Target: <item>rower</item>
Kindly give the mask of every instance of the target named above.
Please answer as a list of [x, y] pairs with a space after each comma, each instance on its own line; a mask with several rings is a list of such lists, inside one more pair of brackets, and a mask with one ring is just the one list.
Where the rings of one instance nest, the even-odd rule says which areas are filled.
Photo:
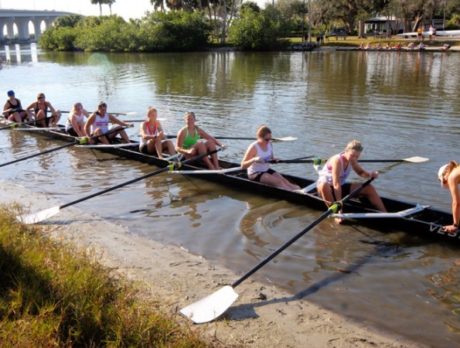
[[83, 107], [82, 103], [78, 102], [73, 105], [73, 106], [69, 114], [65, 127], [65, 131], [69, 134], [76, 137], [82, 137], [86, 136], [84, 127], [87, 120], [89, 114]]
[[449, 190], [451, 195], [452, 201], [451, 205], [452, 209], [453, 224], [444, 226], [443, 230], [451, 234], [454, 234], [458, 232], [460, 221], [460, 192], [459, 188], [460, 180], [460, 165], [455, 161], [451, 161], [439, 168], [438, 173], [438, 178], [441, 182], [441, 186]]
[[164, 133], [160, 122], [157, 118], [157, 110], [152, 107], [148, 107], [147, 117], [145, 121], [141, 123], [140, 130], [141, 141], [139, 147], [139, 151], [146, 154], [156, 155], [158, 158], [163, 159], [163, 150], [170, 155], [175, 155], [176, 153], [174, 145], [172, 141], [164, 139]]
[[[44, 93], [39, 93], [37, 96], [37, 100], [29, 105], [26, 109], [30, 119], [33, 114], [34, 118], [35, 118], [36, 126], [41, 127], [56, 127], [61, 116], [61, 112], [53, 107], [50, 102], [46, 100]], [[51, 111], [51, 115], [52, 116], [48, 117], [48, 111]]]
[[[85, 124], [84, 129], [86, 135], [93, 136], [99, 136], [98, 138], [91, 138], [90, 142], [94, 144], [95, 143], [100, 142], [104, 144], [109, 144], [119, 133], [122, 139], [122, 143], [129, 143], [130, 141], [126, 133], [122, 127], [128, 127], [132, 125], [122, 121], [107, 112], [107, 104], [104, 102], [100, 102], [96, 111], [92, 114], [89, 117]], [[101, 135], [109, 131], [109, 123], [119, 125], [118, 130], [114, 129], [112, 133], [106, 136], [100, 136]]]
[[5, 104], [3, 110], [3, 114], [7, 120], [19, 123], [22, 123], [27, 117], [28, 116], [26, 111], [22, 109], [21, 103], [19, 99], [15, 98], [15, 94], [13, 90], [11, 90], [7, 92], [8, 99]]
[[[212, 152], [216, 150], [216, 145], [221, 147], [225, 146], [223, 144], [200, 128], [195, 125], [196, 118], [194, 112], [186, 112], [184, 118], [186, 125], [178, 131], [176, 145], [176, 150], [187, 158]], [[203, 160], [208, 168], [212, 170], [220, 168], [217, 155], [215, 152], [210, 155], [210, 159], [207, 155]]]
[[272, 186], [291, 191], [300, 190], [300, 187], [290, 182], [280, 174], [269, 167], [269, 161], [277, 161], [274, 157], [271, 141], [272, 137], [272, 132], [267, 126], [263, 125], [258, 128], [256, 135], [257, 135], [257, 140], [250, 145], [247, 150], [241, 163], [241, 167], [247, 170], [248, 178], [253, 181], [260, 182], [267, 185]]
[[[338, 201], [360, 186], [360, 183], [345, 183], [352, 169], [360, 176], [366, 178], [378, 178], [378, 171], [370, 172], [364, 170], [358, 162], [358, 160], [363, 150], [362, 143], [356, 140], [352, 140], [347, 145], [344, 151], [329, 158], [325, 165], [319, 172], [319, 177], [317, 183], [317, 190], [328, 207], [334, 202]], [[360, 191], [360, 196], [364, 196], [377, 210], [385, 212], [387, 211], [380, 197], [375, 189], [372, 185], [368, 185]], [[335, 221], [341, 222], [340, 218]]]

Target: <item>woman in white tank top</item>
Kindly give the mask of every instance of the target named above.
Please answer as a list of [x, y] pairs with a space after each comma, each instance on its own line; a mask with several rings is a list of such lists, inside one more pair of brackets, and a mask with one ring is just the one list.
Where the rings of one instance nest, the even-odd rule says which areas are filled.
[[66, 122], [65, 129], [67, 133], [73, 136], [83, 137], [87, 135], [86, 134], [84, 128], [85, 122], [86, 124], [86, 119], [90, 114], [85, 110], [80, 102], [78, 102], [73, 105]]
[[257, 141], [251, 144], [248, 148], [241, 163], [242, 168], [247, 170], [248, 178], [251, 180], [260, 182], [267, 185], [291, 191], [300, 189], [300, 187], [290, 182], [280, 174], [269, 168], [269, 161], [275, 160], [271, 143], [271, 131], [267, 126], [263, 125], [257, 131]]

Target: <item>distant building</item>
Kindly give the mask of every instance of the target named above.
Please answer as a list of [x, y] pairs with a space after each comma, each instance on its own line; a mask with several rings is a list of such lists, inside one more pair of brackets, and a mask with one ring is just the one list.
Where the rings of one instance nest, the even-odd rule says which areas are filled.
[[364, 34], [367, 36], [375, 35], [373, 36], [384, 36], [393, 35], [398, 33], [402, 31], [404, 27], [403, 22], [399, 20], [394, 16], [377, 16], [369, 19], [364, 22]]

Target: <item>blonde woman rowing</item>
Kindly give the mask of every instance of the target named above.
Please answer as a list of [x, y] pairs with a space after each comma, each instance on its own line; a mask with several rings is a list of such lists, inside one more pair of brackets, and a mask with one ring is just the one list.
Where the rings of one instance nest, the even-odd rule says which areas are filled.
[[168, 154], [173, 155], [176, 153], [173, 142], [169, 140], [164, 140], [164, 133], [160, 122], [157, 118], [157, 110], [152, 107], [148, 107], [147, 117], [145, 121], [141, 123], [140, 130], [141, 141], [139, 147], [139, 151], [146, 154], [156, 155], [158, 158], [163, 159], [163, 152], [167, 152]]
[[73, 105], [66, 122], [65, 129], [67, 133], [73, 136], [82, 137], [87, 136], [84, 128], [87, 118], [89, 114], [83, 107], [82, 103], [78, 102]]
[[[378, 177], [378, 172], [369, 172], [363, 169], [358, 162], [358, 160], [363, 150], [362, 144], [358, 140], [354, 140], [348, 143], [344, 151], [331, 157], [320, 171], [318, 180], [317, 189], [319, 193], [328, 206], [333, 202], [339, 201], [355, 189], [361, 185], [357, 183], [345, 183], [352, 169], [358, 175], [365, 178]], [[375, 189], [372, 185], [367, 185], [359, 194], [365, 197], [377, 210], [385, 212], [387, 211], [380, 197]]]
[[300, 187], [290, 182], [280, 174], [269, 167], [269, 162], [275, 160], [271, 142], [272, 134], [270, 129], [266, 126], [262, 124], [257, 131], [257, 141], [253, 142], [248, 148], [241, 163], [242, 168], [247, 170], [248, 177], [250, 180], [259, 182], [282, 189], [292, 191], [301, 189]]
[[438, 178], [441, 182], [441, 186], [449, 190], [451, 195], [452, 201], [451, 205], [452, 209], [453, 224], [451, 225], [444, 226], [444, 230], [449, 233], [454, 234], [458, 232], [460, 221], [460, 192], [459, 188], [460, 180], [460, 165], [454, 161], [450, 161], [449, 163], [444, 165], [439, 169], [438, 174]]
[[[196, 118], [194, 112], [186, 112], [184, 118], [186, 126], [179, 130], [177, 135], [176, 150], [187, 158], [212, 152], [216, 150], [216, 145], [221, 147], [225, 146], [224, 145], [197, 126], [195, 124]], [[217, 154], [213, 153], [210, 158], [206, 156], [203, 160], [208, 168], [212, 170], [216, 169], [220, 169]]]

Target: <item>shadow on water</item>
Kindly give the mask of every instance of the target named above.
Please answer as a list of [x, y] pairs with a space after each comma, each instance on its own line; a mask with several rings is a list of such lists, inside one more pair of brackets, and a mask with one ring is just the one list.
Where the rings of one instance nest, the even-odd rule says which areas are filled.
[[256, 308], [275, 304], [292, 302], [307, 298], [312, 295], [333, 284], [342, 280], [346, 277], [358, 272], [362, 267], [376, 257], [388, 257], [390, 253], [393, 256], [399, 252], [399, 246], [383, 242], [378, 243], [374, 241], [376, 244], [373, 251], [368, 253], [362, 257], [358, 259], [352, 264], [344, 268], [337, 269], [335, 273], [328, 276], [302, 290], [291, 296], [287, 296], [259, 302], [252, 304], [244, 304], [232, 307], [230, 309], [224, 319], [235, 320], [244, 320], [258, 317], [256, 312]]

